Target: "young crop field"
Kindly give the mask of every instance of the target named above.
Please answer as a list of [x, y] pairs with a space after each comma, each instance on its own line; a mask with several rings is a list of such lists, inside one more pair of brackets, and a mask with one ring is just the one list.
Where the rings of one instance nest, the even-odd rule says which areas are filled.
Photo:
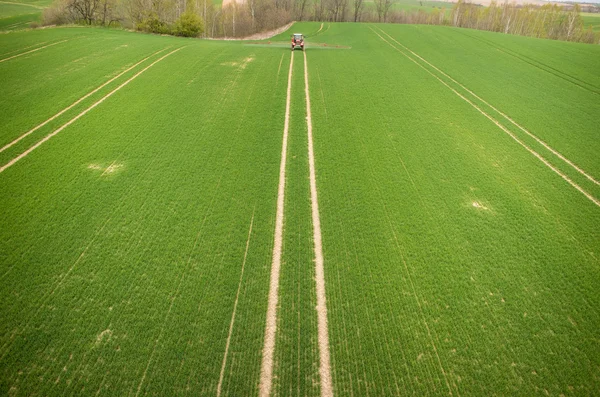
[[[368, 24], [296, 23], [285, 33], [264, 41], [243, 42], [185, 39], [95, 28], [55, 28], [0, 34], [0, 395], [41, 395], [380, 396], [403, 395], [595, 395], [600, 388], [600, 160], [600, 47], [544, 40], [438, 26]], [[306, 51], [289, 51], [289, 35], [295, 31], [306, 34]]]
[[600, 30], [600, 14], [596, 13], [581, 13], [584, 24], [586, 27], [591, 26], [594, 31], [596, 31]]
[[[454, 5], [454, 2], [446, 1], [412, 0], [400, 0], [395, 2], [391, 5], [390, 10], [402, 10], [408, 12], [413, 12], [422, 11], [427, 13], [431, 12], [435, 9], [444, 9], [448, 11], [451, 10]], [[376, 12], [376, 2], [372, 0], [368, 1], [365, 1], [365, 8], [374, 12]]]
[[50, 5], [51, 1], [49, 0], [17, 0], [13, 1], [0, 1], [0, 31], [10, 31], [28, 28], [31, 22], [37, 21], [39, 22], [44, 8]]

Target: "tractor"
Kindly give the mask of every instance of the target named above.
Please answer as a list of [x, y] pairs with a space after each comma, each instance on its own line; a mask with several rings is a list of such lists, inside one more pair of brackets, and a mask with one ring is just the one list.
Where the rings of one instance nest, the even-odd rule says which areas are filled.
[[304, 50], [304, 39], [303, 35], [299, 33], [296, 33], [292, 35], [291, 40], [291, 50], [294, 51], [298, 46], [303, 52]]

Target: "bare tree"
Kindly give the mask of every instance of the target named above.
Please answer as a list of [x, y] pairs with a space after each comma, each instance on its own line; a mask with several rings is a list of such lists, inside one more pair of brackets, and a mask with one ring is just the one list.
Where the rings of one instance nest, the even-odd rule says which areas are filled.
[[296, 8], [295, 17], [296, 20], [300, 21], [304, 20], [306, 9], [307, 8], [308, 0], [297, 0], [295, 4], [296, 4]]
[[356, 22], [360, 21], [364, 7], [364, 0], [353, 0], [353, 6], [354, 22]]
[[76, 20], [80, 20], [85, 22], [86, 24], [91, 25], [94, 21], [96, 12], [100, 4], [100, 0], [70, 0], [68, 4], [68, 8]]
[[322, 21], [326, 19], [325, 5], [325, 1], [317, 0], [312, 0], [314, 9], [313, 19], [318, 21]]
[[348, 4], [348, 0], [328, 0], [328, 7], [331, 20], [335, 22], [340, 22], [345, 20], [345, 16], [347, 9]]
[[375, 0], [375, 3], [378, 16], [378, 21], [381, 22], [386, 22], [389, 11], [395, 0]]
[[579, 4], [575, 4], [572, 10], [568, 13], [567, 18], [566, 36], [566, 40], [568, 41], [572, 40], [575, 32], [577, 30], [581, 31], [583, 27], [583, 23], [580, 14], [580, 8]]
[[228, 6], [215, 8], [212, 0], [56, 0], [45, 12], [43, 18], [45, 24], [81, 22], [88, 24], [109, 25], [115, 21], [121, 21], [124, 26], [132, 26], [139, 30], [167, 34], [184, 34], [204, 31], [209, 36], [232, 36], [239, 37], [282, 26], [291, 20], [344, 21], [373, 21], [399, 23], [447, 25], [543, 38], [593, 43], [600, 43], [600, 35], [592, 30], [584, 30], [579, 5], [561, 6], [556, 4], [536, 5], [518, 5], [505, 2], [499, 3], [493, 0], [487, 8], [462, 0], [457, 0], [451, 10], [435, 9], [429, 14], [423, 10], [413, 11], [393, 9], [394, 0], [374, 0], [375, 7], [367, 7], [364, 0], [240, 0]]
[[104, 26], [108, 26], [115, 22], [119, 22], [123, 19], [119, 16], [117, 9], [117, 0], [101, 0], [100, 8], [99, 13], [100, 13], [99, 17], [102, 25]]

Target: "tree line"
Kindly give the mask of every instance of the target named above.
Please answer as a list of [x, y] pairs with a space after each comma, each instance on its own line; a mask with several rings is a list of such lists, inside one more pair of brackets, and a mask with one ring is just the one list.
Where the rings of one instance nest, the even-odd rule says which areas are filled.
[[600, 43], [600, 36], [594, 33], [591, 26], [585, 29], [580, 12], [580, 7], [577, 3], [570, 7], [564, 7], [554, 4], [546, 4], [541, 6], [529, 5], [517, 6], [506, 3], [500, 4], [493, 2], [487, 7], [478, 7], [463, 0], [459, 0], [453, 8], [451, 14], [451, 24], [454, 26], [541, 38], [588, 43]]
[[394, 7], [395, 0], [253, 0], [233, 1], [221, 7], [213, 4], [213, 0], [55, 0], [51, 7], [44, 11], [44, 24], [57, 24], [78, 23], [107, 26], [115, 25], [147, 32], [197, 37], [244, 37], [259, 32], [274, 29], [293, 21], [372, 22], [443, 25], [484, 30], [542, 38], [590, 43], [600, 43], [600, 34], [584, 28], [579, 5], [561, 6], [555, 4], [535, 5], [518, 5], [506, 2], [501, 4], [494, 1], [486, 7], [459, 0], [449, 9], [434, 7], [427, 13], [422, 7], [417, 10], [405, 10]]

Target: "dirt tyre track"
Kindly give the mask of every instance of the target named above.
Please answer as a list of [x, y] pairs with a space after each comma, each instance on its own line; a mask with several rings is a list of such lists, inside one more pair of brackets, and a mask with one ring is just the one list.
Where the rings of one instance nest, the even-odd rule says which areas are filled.
[[41, 50], [45, 48], [53, 46], [67, 41], [69, 40], [62, 40], [57, 42], [53, 43], [40, 47], [21, 53], [2, 59], [0, 59], [0, 63], [31, 53]]
[[264, 342], [261, 367], [259, 390], [260, 397], [268, 397], [271, 393], [273, 378], [274, 357], [277, 325], [277, 314], [279, 283], [279, 276], [280, 272], [283, 241], [283, 226], [285, 195], [285, 181], [288, 137], [289, 129], [292, 74], [294, 53], [292, 52], [290, 57], [284, 126], [281, 157], [277, 200], [276, 219], [269, 291]]
[[[595, 197], [575, 182], [568, 176], [554, 166], [545, 158], [526, 144], [500, 122], [491, 116], [470, 100], [460, 93], [437, 75], [426, 68], [402, 50], [395, 46], [372, 28], [370, 29], [383, 41], [428, 73], [475, 109], [475, 110], [488, 119], [540, 161], [570, 185], [581, 193], [589, 200], [600, 208], [600, 200]], [[593, 182], [597, 184], [599, 183], [594, 179], [554, 150], [518, 125], [508, 117], [467, 89], [450, 77], [450, 79], [472, 95], [480, 100], [502, 115], [508, 120], [533, 137], [554, 154], [581, 173]], [[446, 74], [398, 42], [378, 27], [380, 32], [384, 34], [418, 58], [432, 67], [443, 75], [447, 76]]]
[[31, 153], [33, 151], [83, 116], [114, 94], [157, 63], [185, 47], [179, 47], [158, 59], [140, 71], [103, 97], [56, 130], [49, 134], [25, 151], [4, 165], [0, 167], [0, 173], [1, 173], [14, 164]]
[[309, 170], [310, 180], [311, 203], [313, 230], [313, 236], [315, 256], [316, 294], [317, 298], [318, 340], [320, 361], [319, 370], [320, 376], [321, 396], [325, 397], [329, 397], [333, 396], [333, 389], [331, 372], [326, 297], [323, 253], [322, 244], [321, 225], [319, 213], [317, 188], [316, 181], [315, 161], [312, 130], [312, 122], [309, 87], [307, 59], [306, 52], [303, 52], [304, 60], [304, 72], [307, 121]]

